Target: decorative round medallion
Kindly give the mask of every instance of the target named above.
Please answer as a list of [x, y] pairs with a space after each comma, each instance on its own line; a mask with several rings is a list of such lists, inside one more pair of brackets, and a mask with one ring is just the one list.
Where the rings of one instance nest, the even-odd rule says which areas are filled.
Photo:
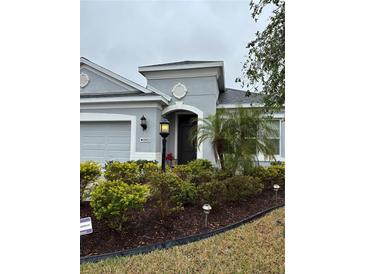
[[80, 76], [80, 87], [82, 88], [86, 86], [89, 82], [89, 78], [87, 74], [85, 73], [81, 73]]
[[183, 98], [186, 94], [187, 93], [187, 89], [184, 84], [179, 83], [175, 85], [172, 90], [172, 94], [173, 94], [175, 98], [179, 99]]

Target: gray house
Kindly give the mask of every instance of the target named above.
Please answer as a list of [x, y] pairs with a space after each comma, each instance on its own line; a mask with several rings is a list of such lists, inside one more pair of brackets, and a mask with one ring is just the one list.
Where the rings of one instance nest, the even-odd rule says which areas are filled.
[[[172, 153], [179, 163], [185, 163], [193, 159], [202, 158], [210, 160], [214, 163], [214, 156], [209, 142], [205, 142], [199, 146], [194, 146], [189, 140], [189, 130], [197, 118], [203, 118], [215, 113], [218, 108], [235, 108], [239, 105], [245, 107], [256, 107], [261, 105], [260, 96], [256, 94], [247, 97], [243, 91], [226, 88], [224, 78], [224, 63], [220, 61], [189, 61], [143, 66], [139, 67], [138, 71], [147, 79], [147, 86], [143, 87], [84, 58], [80, 58], [80, 161], [93, 160], [103, 163], [108, 160], [116, 160], [123, 161], [143, 159], [161, 161], [161, 138], [159, 134], [159, 122], [162, 116], [170, 121], [170, 134], [167, 138], [167, 153]], [[284, 161], [285, 153], [284, 140], [285, 136], [284, 113], [275, 113], [274, 118], [280, 134], [272, 137], [277, 145], [276, 160]], [[262, 165], [269, 163], [262, 155], [257, 155]], [[147, 127], [143, 128], [140, 123], [142, 116], [146, 118]]]

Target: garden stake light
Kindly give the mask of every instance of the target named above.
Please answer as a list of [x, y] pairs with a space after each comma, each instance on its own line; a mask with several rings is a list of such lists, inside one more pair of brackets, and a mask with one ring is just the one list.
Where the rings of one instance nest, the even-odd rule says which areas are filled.
[[209, 227], [208, 226], [208, 216], [210, 212], [210, 210], [213, 208], [208, 204], [204, 204], [202, 208], [203, 208], [205, 215], [205, 228]]
[[160, 122], [160, 134], [163, 139], [162, 140], [162, 171], [165, 172], [166, 151], [166, 138], [169, 134], [169, 122], [166, 118], [162, 118]]
[[275, 201], [277, 204], [277, 194], [280, 187], [279, 185], [275, 184], [274, 183], [273, 188], [275, 192]]

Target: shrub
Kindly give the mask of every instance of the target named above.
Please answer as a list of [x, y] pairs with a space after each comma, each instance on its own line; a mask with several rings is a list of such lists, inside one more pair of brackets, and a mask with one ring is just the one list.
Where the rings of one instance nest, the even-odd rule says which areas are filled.
[[198, 159], [196, 160], [190, 161], [187, 165], [187, 166], [191, 171], [190, 181], [195, 184], [199, 184], [211, 181], [213, 178], [213, 172], [214, 170], [212, 165], [211, 162], [205, 159]]
[[212, 181], [213, 177], [213, 172], [209, 170], [199, 170], [201, 171], [194, 173], [193, 171], [191, 177], [190, 176], [190, 181], [195, 184], [197, 185], [208, 182]]
[[126, 213], [131, 209], [141, 209], [149, 196], [149, 188], [147, 185], [133, 184], [127, 184], [121, 181], [104, 181], [94, 187], [91, 193], [91, 199], [90, 203], [93, 213], [98, 220], [105, 220], [111, 228], [121, 231], [124, 222], [127, 221], [127, 217]]
[[158, 162], [157, 161], [143, 160], [140, 159], [135, 161], [133, 160], [126, 162], [129, 163], [136, 163], [138, 166], [140, 170], [144, 170], [143, 169], [146, 164], [156, 164], [157, 166]]
[[197, 187], [193, 184], [187, 181], [182, 181], [179, 186], [179, 190], [177, 194], [177, 202], [183, 205], [191, 205], [195, 203], [197, 199], [198, 194]]
[[255, 167], [251, 175], [260, 178], [266, 189], [271, 189], [275, 183], [276, 184], [277, 184], [281, 186], [281, 187], [285, 187], [285, 165], [271, 165], [273, 166], [265, 167], [259, 166]]
[[215, 206], [223, 204], [226, 200], [227, 190], [226, 186], [223, 181], [210, 181], [212, 182], [207, 182], [202, 184], [198, 186], [198, 196], [201, 203], [208, 203], [212, 205], [213, 206]]
[[84, 195], [85, 189], [89, 183], [95, 182], [101, 175], [101, 166], [100, 164], [93, 161], [88, 161], [84, 162], [80, 162], [80, 199], [81, 201]]
[[203, 159], [195, 159], [197, 160], [189, 161], [187, 165], [189, 166], [193, 173], [197, 173], [201, 171], [202, 170], [208, 170], [213, 171], [213, 167], [211, 162], [209, 160]]
[[283, 187], [285, 187], [285, 165], [274, 165], [267, 168], [268, 172], [272, 182], [272, 184], [277, 184]]
[[175, 174], [183, 180], [190, 180], [192, 173], [192, 169], [187, 165], [176, 165], [172, 170]]
[[273, 166], [279, 166], [277, 165], [281, 166], [284, 166], [285, 164], [285, 162], [277, 161], [273, 161], [275, 162], [271, 162], [270, 165]]
[[176, 211], [182, 209], [182, 204], [178, 197], [183, 181], [175, 174], [171, 172], [165, 171], [167, 172], [157, 172], [152, 174], [151, 177], [150, 182], [153, 199], [156, 201], [156, 205], [159, 211], [161, 221], [163, 222], [167, 216]]
[[111, 161], [106, 165], [106, 169], [104, 175], [104, 176], [108, 181], [112, 181], [121, 180], [126, 183], [129, 184], [138, 183], [140, 179], [140, 177], [139, 166], [134, 162], [124, 162], [122, 163], [118, 161]]
[[141, 172], [140, 177], [141, 182], [145, 182], [143, 183], [150, 181], [152, 174], [156, 173], [157, 172], [161, 172], [161, 167], [156, 163], [150, 161], [144, 164], [143, 167], [140, 171]]
[[213, 178], [217, 180], [224, 180], [233, 176], [234, 176], [233, 172], [229, 170], [216, 169], [213, 174]]
[[225, 186], [226, 184], [227, 192], [227, 201], [235, 202], [238, 201], [244, 200], [248, 198], [257, 194], [261, 193], [264, 187], [264, 185], [260, 179], [255, 177], [249, 176], [234, 176], [230, 178], [229, 178], [224, 181]]

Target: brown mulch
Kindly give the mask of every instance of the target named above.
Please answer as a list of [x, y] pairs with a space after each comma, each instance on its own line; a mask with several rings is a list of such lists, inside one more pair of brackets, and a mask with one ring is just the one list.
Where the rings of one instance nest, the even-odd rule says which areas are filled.
[[[82, 204], [80, 210], [80, 217], [92, 217], [93, 234], [81, 235], [80, 256], [88, 256], [128, 249], [150, 244], [163, 242], [185, 236], [197, 234], [207, 231], [204, 227], [204, 214], [201, 206], [190, 206], [169, 217], [164, 224], [160, 224], [157, 212], [151, 205], [147, 203], [144, 210], [131, 215], [130, 219], [126, 225], [126, 229], [122, 232], [118, 232], [111, 229], [102, 221], [97, 221], [93, 215], [89, 204]], [[279, 191], [277, 203], [275, 201], [275, 195], [271, 189], [263, 192], [258, 196], [247, 201], [236, 204], [228, 204], [213, 209], [209, 215], [209, 229], [215, 229], [241, 220], [246, 217], [273, 206], [284, 203], [285, 196], [283, 191]]]

